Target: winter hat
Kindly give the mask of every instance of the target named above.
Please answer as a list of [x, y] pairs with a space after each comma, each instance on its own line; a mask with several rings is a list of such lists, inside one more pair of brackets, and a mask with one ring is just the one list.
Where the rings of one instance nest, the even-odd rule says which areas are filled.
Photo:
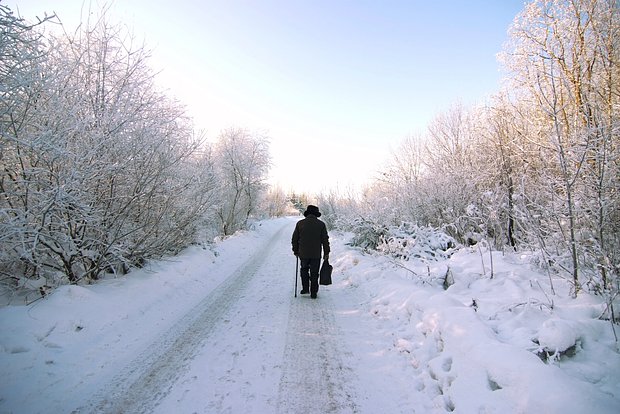
[[313, 205], [308, 205], [306, 211], [302, 214], [306, 217], [310, 214], [320, 218], [321, 214], [318, 207]]

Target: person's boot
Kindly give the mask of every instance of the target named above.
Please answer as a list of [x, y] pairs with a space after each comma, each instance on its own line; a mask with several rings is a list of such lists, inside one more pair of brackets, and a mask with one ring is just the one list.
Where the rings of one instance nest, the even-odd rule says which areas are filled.
[[308, 289], [302, 289], [300, 292], [300, 294], [307, 294], [309, 293]]
[[315, 292], [311, 293], [311, 297], [312, 299], [316, 299], [317, 298], [317, 294], [318, 293]]

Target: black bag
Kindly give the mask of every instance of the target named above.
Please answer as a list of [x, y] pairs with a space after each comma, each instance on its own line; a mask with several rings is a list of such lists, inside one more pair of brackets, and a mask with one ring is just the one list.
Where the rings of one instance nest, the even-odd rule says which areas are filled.
[[321, 267], [320, 272], [319, 284], [322, 285], [330, 285], [332, 284], [332, 280], [331, 278], [333, 266], [329, 264], [328, 260], [324, 260]]

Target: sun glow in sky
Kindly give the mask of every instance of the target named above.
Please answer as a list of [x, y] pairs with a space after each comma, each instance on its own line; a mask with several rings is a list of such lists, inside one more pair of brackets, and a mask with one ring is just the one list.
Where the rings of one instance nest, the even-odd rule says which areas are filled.
[[[299, 0], [116, 0], [110, 7], [110, 21], [126, 24], [152, 51], [151, 67], [158, 72], [158, 84], [186, 106], [197, 127], [205, 130], [210, 140], [215, 140], [220, 131], [229, 127], [240, 127], [269, 136], [273, 164], [270, 182], [296, 192], [355, 188], [372, 178], [405, 137], [423, 131], [436, 114], [457, 102], [472, 104], [499, 90], [501, 72], [495, 57], [507, 39], [507, 28], [523, 6], [523, 0], [411, 0], [407, 1]], [[55, 12], [71, 32], [86, 15], [90, 4], [81, 0], [1, 0], [28, 21]], [[99, 11], [98, 3], [93, 1], [91, 8]]]

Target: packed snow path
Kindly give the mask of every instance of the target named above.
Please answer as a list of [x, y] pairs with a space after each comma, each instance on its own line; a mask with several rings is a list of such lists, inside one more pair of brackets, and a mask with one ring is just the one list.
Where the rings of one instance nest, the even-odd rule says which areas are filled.
[[388, 408], [388, 412], [414, 412], [413, 407], [403, 407], [411, 390], [400, 388], [402, 399], [394, 399], [396, 382], [378, 380], [372, 368], [360, 366], [360, 362], [367, 360], [368, 345], [343, 331], [341, 325], [360, 332], [373, 332], [350, 319], [359, 315], [351, 299], [335, 298], [329, 287], [322, 287], [317, 300], [305, 295], [293, 296], [295, 261], [290, 249], [291, 222], [289, 221], [240, 267], [166, 333], [161, 336], [102, 389], [89, 405], [76, 412], [145, 413], [195, 412], [206, 413], [341, 413], [374, 412]]
[[291, 303], [289, 316], [284, 364], [279, 390], [278, 413], [350, 413], [357, 412], [356, 402], [358, 398], [350, 386], [354, 371], [352, 367], [343, 363], [343, 357], [351, 356], [351, 352], [342, 341], [342, 333], [336, 324], [334, 316], [334, 307], [330, 298], [326, 295], [321, 304], [303, 297], [298, 301]]

